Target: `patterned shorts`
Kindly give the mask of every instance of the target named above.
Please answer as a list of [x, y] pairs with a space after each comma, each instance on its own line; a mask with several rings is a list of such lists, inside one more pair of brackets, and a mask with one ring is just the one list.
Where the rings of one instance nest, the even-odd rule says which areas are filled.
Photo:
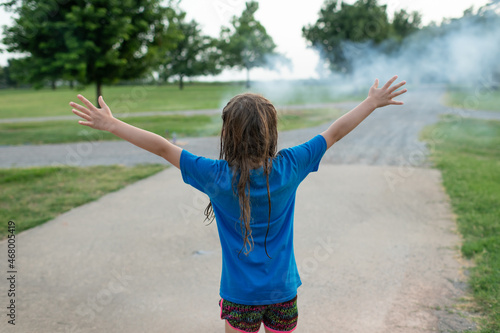
[[267, 305], [243, 305], [235, 303], [222, 299], [218, 302], [221, 309], [221, 319], [225, 319], [231, 327], [242, 332], [246, 332], [255, 333], [259, 331], [262, 321], [269, 330], [276, 332], [291, 332], [296, 328], [298, 316], [297, 299], [297, 295], [293, 299], [282, 303]]

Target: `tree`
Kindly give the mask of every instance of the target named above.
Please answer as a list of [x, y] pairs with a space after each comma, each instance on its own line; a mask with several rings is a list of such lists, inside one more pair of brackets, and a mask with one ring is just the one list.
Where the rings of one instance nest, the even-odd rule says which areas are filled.
[[23, 74], [24, 74], [23, 69], [25, 68], [25, 64], [18, 64], [21, 66], [18, 66], [17, 59], [8, 59], [8, 62], [6, 66], [0, 68], [0, 88], [18, 88], [21, 84], [26, 83]]
[[174, 47], [179, 34], [175, 24], [170, 24], [176, 13], [171, 8], [162, 6], [160, 0], [67, 0], [63, 1], [45, 0], [18, 0], [9, 4], [18, 15], [13, 26], [6, 28], [3, 43], [9, 46], [7, 50], [28, 53], [27, 60], [33, 64], [32, 81], [63, 79], [76, 80], [85, 84], [95, 83], [97, 96], [102, 94], [102, 84], [115, 82], [120, 79], [138, 78], [158, 63], [158, 48]]
[[183, 78], [203, 75], [214, 75], [219, 73], [223, 70], [220, 64], [220, 53], [216, 45], [216, 41], [212, 38], [208, 36], [202, 35], [197, 22], [193, 20], [189, 22], [184, 22], [185, 13], [179, 13], [177, 25], [183, 37], [177, 44], [177, 48], [168, 50], [165, 54], [163, 63], [160, 67], [160, 77], [165, 81], [170, 77], [176, 75], [179, 77], [179, 88], [183, 90]]
[[351, 72], [349, 46], [348, 42], [360, 43], [367, 42], [378, 44], [388, 38], [390, 33], [390, 25], [387, 17], [385, 5], [379, 6], [376, 0], [358, 0], [353, 5], [341, 2], [339, 8], [337, 0], [326, 0], [320, 11], [318, 20], [314, 24], [303, 27], [302, 32], [304, 37], [309, 42], [311, 46], [319, 50], [320, 54], [328, 61], [331, 69], [335, 71], [346, 72]]
[[33, 69], [33, 64], [29, 62], [27, 58], [12, 58], [8, 59], [8, 63], [7, 67], [4, 67], [4, 71], [8, 76], [9, 86], [16, 88], [23, 86], [29, 87], [32, 86], [30, 78], [30, 75], [32, 75]]
[[411, 34], [419, 30], [422, 22], [422, 18], [420, 12], [414, 11], [411, 13], [406, 12], [406, 10], [402, 9], [398, 12], [395, 12], [394, 17], [392, 22], [393, 34], [395, 38], [401, 41], [402, 40]]
[[19, 68], [22, 67], [24, 76], [22, 81], [33, 84], [38, 88], [49, 82], [54, 90], [56, 86], [55, 81], [67, 75], [71, 71], [66, 71], [64, 59], [61, 59], [61, 54], [68, 51], [64, 41], [64, 25], [60, 23], [63, 19], [64, 12], [68, 10], [64, 5], [60, 6], [56, 1], [12, 1], [8, 4], [4, 4], [6, 7], [14, 10], [18, 15], [13, 26], [5, 28], [3, 43], [8, 46], [7, 50], [28, 53], [29, 55], [23, 58], [14, 60], [14, 64]]
[[11, 71], [11, 67], [9, 65], [4, 67], [0, 67], [0, 87], [1, 89], [8, 88], [16, 87], [17, 83], [18, 82], [15, 82], [11, 76], [10, 69]]
[[353, 4], [348, 4], [342, 1], [326, 0], [320, 11], [318, 20], [313, 24], [303, 27], [302, 32], [304, 38], [308, 41], [310, 46], [316, 48], [328, 63], [331, 70], [347, 73], [352, 72], [352, 60], [356, 57], [362, 56], [366, 50], [376, 48], [380, 51], [386, 53], [397, 51], [403, 39], [420, 29], [421, 21], [421, 14], [415, 11], [410, 14], [404, 10], [395, 12], [393, 21], [389, 22], [386, 10], [386, 5], [379, 5], [377, 0], [358, 0]]
[[246, 70], [247, 76], [246, 86], [250, 88], [250, 70], [257, 67], [273, 68], [275, 63], [274, 59], [280, 62], [286, 61], [284, 57], [275, 52], [276, 46], [271, 36], [268, 35], [263, 25], [255, 19], [254, 15], [260, 5], [255, 1], [246, 2], [246, 7], [240, 17], [233, 17], [231, 22], [232, 29], [225, 27], [221, 28], [219, 47], [222, 52], [223, 64], [230, 68], [234, 67]]

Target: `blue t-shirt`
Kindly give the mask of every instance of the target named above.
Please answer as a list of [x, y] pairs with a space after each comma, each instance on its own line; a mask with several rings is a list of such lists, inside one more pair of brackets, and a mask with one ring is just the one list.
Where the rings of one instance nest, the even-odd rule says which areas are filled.
[[238, 255], [243, 245], [243, 240], [240, 227], [240, 216], [239, 201], [232, 188], [232, 170], [228, 165], [227, 161], [210, 159], [194, 155], [185, 150], [181, 151], [180, 168], [184, 182], [208, 195], [212, 203], [222, 249], [222, 269], [220, 291], [221, 297], [235, 303], [251, 305], [261, 305], [278, 303], [293, 299], [301, 283], [294, 255], [293, 240], [293, 227], [296, 190], [301, 181], [311, 172], [318, 170], [319, 163], [327, 148], [326, 140], [320, 134], [305, 143], [291, 148], [281, 150], [273, 160], [269, 181], [271, 197], [271, 218], [267, 242], [267, 250], [272, 259], [265, 254], [264, 241], [268, 224], [269, 210], [266, 178], [261, 167], [250, 172], [250, 186], [251, 226], [254, 243], [253, 250], [246, 256], [243, 251]]

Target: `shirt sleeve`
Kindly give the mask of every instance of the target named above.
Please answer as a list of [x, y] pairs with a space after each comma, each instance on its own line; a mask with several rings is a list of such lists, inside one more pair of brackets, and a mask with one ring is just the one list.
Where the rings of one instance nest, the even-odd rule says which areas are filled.
[[180, 168], [183, 181], [204, 193], [209, 194], [208, 191], [215, 182], [219, 171], [219, 161], [195, 155], [183, 149], [181, 153], [180, 162]]
[[315, 172], [318, 170], [320, 162], [327, 149], [327, 145], [326, 141], [322, 135], [318, 134], [317, 136], [302, 144], [283, 150], [281, 154], [287, 155], [296, 168], [297, 175], [299, 179], [297, 180], [301, 181], [311, 172]]

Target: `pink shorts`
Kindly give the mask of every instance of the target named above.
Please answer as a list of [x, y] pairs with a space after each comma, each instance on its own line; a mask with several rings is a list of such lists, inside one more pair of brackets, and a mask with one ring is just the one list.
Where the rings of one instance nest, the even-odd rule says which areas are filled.
[[291, 332], [296, 328], [298, 318], [297, 295], [294, 298], [288, 301], [280, 303], [268, 305], [244, 305], [235, 303], [222, 299], [219, 302], [221, 310], [221, 319], [225, 319], [231, 327], [241, 332], [255, 333], [259, 331], [262, 322], [267, 329], [273, 332]]

